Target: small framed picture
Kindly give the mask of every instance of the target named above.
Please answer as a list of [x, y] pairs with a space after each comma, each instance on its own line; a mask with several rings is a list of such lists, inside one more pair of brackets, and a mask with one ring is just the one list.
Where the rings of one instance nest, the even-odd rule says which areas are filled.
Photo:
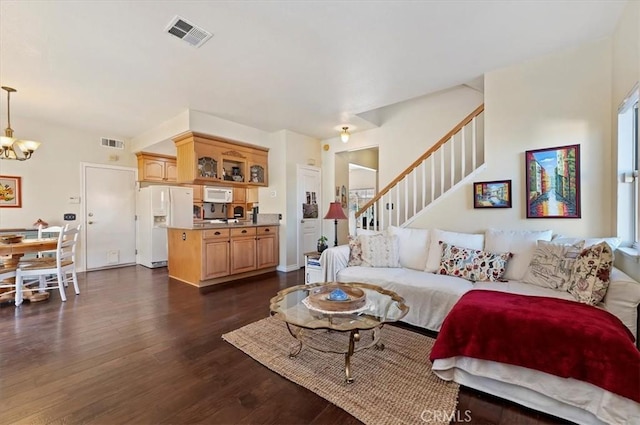
[[512, 199], [511, 180], [500, 180], [498, 181], [476, 182], [473, 183], [474, 189], [474, 208], [512, 208]]
[[21, 195], [21, 177], [17, 176], [12, 176], [0, 175], [0, 208], [22, 208]]

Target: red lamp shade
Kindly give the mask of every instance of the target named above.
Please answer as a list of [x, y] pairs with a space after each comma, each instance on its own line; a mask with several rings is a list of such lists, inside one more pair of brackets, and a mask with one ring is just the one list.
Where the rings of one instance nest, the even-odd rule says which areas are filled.
[[324, 218], [325, 219], [344, 220], [348, 219], [348, 218], [344, 213], [340, 202], [332, 202], [327, 213]]
[[337, 230], [337, 226], [338, 220], [344, 220], [349, 219], [344, 213], [340, 202], [332, 202], [327, 213], [323, 219], [333, 219], [334, 221], [335, 233], [334, 246], [338, 246]]

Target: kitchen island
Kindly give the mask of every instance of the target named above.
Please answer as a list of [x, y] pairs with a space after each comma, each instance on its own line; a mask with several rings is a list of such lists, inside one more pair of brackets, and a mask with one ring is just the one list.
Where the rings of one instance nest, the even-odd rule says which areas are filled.
[[248, 223], [212, 224], [197, 224], [190, 228], [168, 228], [168, 273], [170, 277], [198, 287], [204, 287], [277, 270], [279, 258], [279, 224], [254, 224]]

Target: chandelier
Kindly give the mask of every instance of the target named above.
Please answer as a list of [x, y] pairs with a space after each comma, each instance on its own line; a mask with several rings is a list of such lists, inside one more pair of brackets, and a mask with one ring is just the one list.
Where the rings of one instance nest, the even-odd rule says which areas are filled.
[[11, 129], [10, 120], [10, 96], [12, 92], [16, 92], [16, 90], [10, 87], [1, 86], [1, 88], [7, 92], [7, 127], [5, 130], [5, 135], [0, 137], [0, 159], [6, 159], [23, 161], [30, 158], [35, 150], [39, 147], [40, 143], [35, 141], [19, 140], [13, 137], [13, 129]]

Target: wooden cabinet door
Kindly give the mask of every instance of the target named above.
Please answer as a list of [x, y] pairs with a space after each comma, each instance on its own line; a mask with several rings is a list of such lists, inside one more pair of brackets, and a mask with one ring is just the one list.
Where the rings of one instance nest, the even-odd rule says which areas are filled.
[[257, 260], [257, 269], [277, 266], [279, 261], [278, 230], [278, 226], [260, 226], [256, 228], [256, 235], [257, 233], [256, 242], [257, 246], [256, 250]]
[[226, 276], [230, 274], [229, 241], [227, 240], [219, 240], [205, 243], [204, 263], [203, 280]]
[[257, 255], [257, 268], [260, 269], [270, 267], [278, 266], [278, 250], [277, 235], [271, 235], [269, 236], [258, 236], [256, 241], [257, 249], [256, 247]]
[[256, 270], [256, 240], [254, 235], [253, 237], [235, 238], [231, 238], [231, 268], [230, 273], [233, 274]]
[[203, 186], [201, 185], [189, 185], [193, 190], [193, 200], [194, 204], [204, 203], [203, 202]]
[[165, 173], [165, 161], [161, 159], [144, 159], [142, 166], [142, 176], [141, 180], [148, 181], [164, 181]]
[[167, 160], [165, 163], [164, 176], [165, 181], [173, 182], [177, 182], [177, 165], [176, 161], [171, 160]]
[[234, 187], [233, 190], [233, 202], [235, 203], [242, 204], [246, 202], [246, 189], [241, 187]]

